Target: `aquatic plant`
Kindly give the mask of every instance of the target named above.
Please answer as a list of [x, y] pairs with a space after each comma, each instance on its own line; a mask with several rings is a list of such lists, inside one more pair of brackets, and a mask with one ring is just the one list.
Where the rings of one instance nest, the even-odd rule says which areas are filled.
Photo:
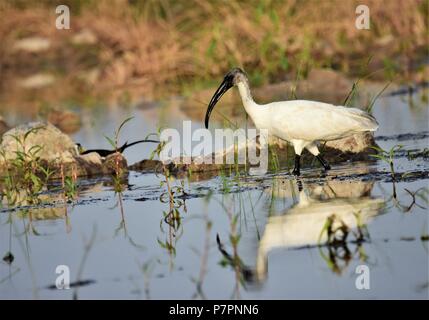
[[[345, 243], [350, 231], [349, 227], [339, 218], [334, 214], [333, 214], [327, 218], [323, 227], [319, 235], [318, 241], [319, 245], [323, 236], [326, 232], [327, 238], [326, 243], [330, 245], [334, 245], [338, 243]], [[338, 226], [335, 225], [338, 224]]]
[[207, 298], [203, 290], [203, 285], [206, 275], [208, 271], [208, 267], [209, 253], [211, 245], [211, 231], [213, 223], [209, 218], [207, 206], [204, 211], [204, 215], [203, 217], [205, 225], [205, 234], [204, 241], [201, 253], [197, 248], [193, 248], [195, 253], [200, 256], [200, 269], [197, 277], [192, 277], [191, 280], [196, 286], [196, 291], [191, 298], [195, 299], [199, 297], [199, 298], [203, 299], [207, 299]]
[[354, 236], [354, 241], [360, 243], [358, 242], [369, 241], [369, 232], [366, 225], [362, 220], [360, 211], [352, 213], [356, 220], [356, 230], [351, 229], [341, 218], [334, 214], [330, 215], [326, 220], [323, 226], [318, 238], [318, 242], [319, 246], [322, 245], [321, 239], [325, 233], [327, 237], [326, 245], [331, 246], [337, 246], [335, 245], [346, 243], [347, 239], [350, 234]]
[[64, 200], [67, 201], [65, 202], [74, 200], [77, 196], [78, 191], [78, 187], [76, 182], [77, 178], [76, 173], [74, 165], [72, 171], [72, 176], [66, 176], [64, 170], [64, 165], [65, 164], [61, 163], [60, 168], [61, 184], [64, 196]]
[[[370, 55], [363, 65], [361, 66], [361, 70], [360, 72], [362, 75], [358, 77], [358, 79], [354, 81], [352, 86], [349, 92], [341, 105], [346, 106], [350, 106], [350, 105], [356, 97], [358, 93], [359, 85], [362, 81], [370, 78], [384, 70], [385, 69], [378, 69], [374, 71], [369, 71], [369, 66], [373, 58], [373, 55]], [[367, 106], [364, 108], [367, 112], [371, 114], [375, 103], [378, 99], [389, 86], [393, 82], [390, 80], [373, 98], [369, 99]]]
[[390, 85], [393, 82], [391, 81], [389, 82], [387, 82], [383, 88], [370, 100], [366, 108], [366, 111], [371, 114], [376, 101], [384, 92]]
[[86, 262], [87, 262], [90, 252], [92, 249], [97, 239], [97, 228], [96, 224], [94, 224], [89, 239], [86, 239], [86, 237], [84, 237], [83, 252], [81, 260], [78, 266], [78, 269], [76, 274], [76, 278], [75, 285], [71, 284], [70, 283], [70, 287], [74, 286], [73, 295], [73, 299], [76, 300], [78, 299], [78, 292], [79, 286], [80, 286], [85, 283], [91, 283], [95, 281], [93, 280], [84, 280], [82, 279], [85, 266]]
[[117, 129], [115, 129], [113, 138], [105, 135], [104, 136], [113, 148], [113, 149], [117, 151], [115, 154], [115, 174], [114, 178], [115, 186], [120, 185], [120, 181], [119, 180], [122, 174], [122, 169], [120, 165], [120, 153], [118, 152], [119, 148], [119, 136], [121, 132], [121, 131], [127, 122], [131, 121], [134, 117], [129, 117], [122, 121]]
[[[356, 219], [356, 230], [350, 228], [347, 224], [334, 214], [328, 217], [320, 233], [318, 241], [318, 246], [319, 252], [322, 258], [333, 272], [341, 275], [342, 271], [346, 269], [352, 259], [357, 255], [360, 261], [366, 262], [368, 261], [368, 257], [362, 245], [364, 241], [369, 241], [370, 237], [366, 224], [363, 223], [361, 216], [361, 211], [353, 213], [353, 214]], [[356, 248], [353, 252], [349, 249], [348, 242], [352, 242], [356, 244]], [[327, 238], [325, 245], [321, 241], [322, 237], [326, 232]], [[347, 241], [348, 236], [350, 235], [354, 236], [354, 240]], [[325, 247], [328, 251], [328, 255], [325, 254], [324, 249]], [[344, 264], [340, 265], [341, 260]]]
[[[185, 200], [186, 193], [183, 180], [180, 181], [180, 185], [173, 185], [172, 182], [173, 178], [170, 171], [170, 167], [163, 162], [161, 162], [160, 169], [163, 178], [160, 182], [160, 187], [165, 187], [165, 191], [160, 196], [160, 202], [164, 203], [168, 203], [169, 207], [167, 211], [163, 211], [163, 217], [160, 224], [160, 227], [163, 232], [162, 226], [165, 222], [168, 226], [168, 233], [165, 240], [163, 241], [158, 238], [157, 241], [161, 248], [166, 249], [170, 257], [170, 268], [173, 268], [173, 258], [176, 254], [176, 243], [180, 236], [180, 229], [183, 233], [182, 219], [180, 209], [182, 209], [186, 214], [187, 210]], [[152, 151], [150, 158], [151, 161], [156, 155], [159, 158], [162, 151], [167, 142], [161, 141], [157, 146], [155, 150]], [[157, 133], [152, 135], [160, 135], [161, 129], [160, 127]]]
[[15, 158], [10, 159], [6, 157], [6, 150], [0, 150], [0, 155], [6, 168], [5, 173], [0, 185], [2, 198], [5, 198], [8, 206], [15, 206], [23, 203], [34, 204], [40, 203], [38, 194], [47, 189], [51, 179], [58, 171], [61, 182], [61, 187], [54, 190], [63, 191], [64, 197], [64, 201], [70, 201], [75, 199], [78, 193], [77, 176], [77, 170], [75, 165], [72, 165], [72, 171], [71, 176], [66, 176], [64, 169], [64, 164], [57, 161], [58, 167], [49, 164], [41, 159], [40, 155], [43, 151], [43, 147], [39, 145], [28, 146], [28, 139], [31, 134], [35, 134], [42, 127], [37, 127], [29, 130], [22, 135], [16, 136], [12, 136], [17, 144], [17, 149], [15, 152]]
[[428, 149], [427, 147], [422, 150], [408, 150], [407, 153], [407, 159], [409, 160], [413, 160], [419, 158], [428, 159], [429, 157], [429, 147]]
[[419, 199], [427, 204], [429, 203], [427, 196], [428, 192], [428, 188], [424, 187], [423, 187], [421, 188], [420, 188], [415, 191], [410, 191], [409, 189], [405, 188], [404, 189], [406, 192], [411, 198], [411, 202], [407, 205], [403, 205], [399, 199], [394, 200], [394, 206], [404, 213], [408, 213], [411, 212], [414, 207], [417, 207], [424, 210], [428, 209], [416, 201], [418, 197]]
[[[47, 179], [51, 176], [52, 171], [42, 165], [39, 155], [43, 148], [39, 145], [35, 145], [29, 148], [27, 147], [26, 142], [29, 136], [42, 128], [37, 127], [29, 130], [21, 136], [13, 135], [12, 138], [16, 141], [18, 149], [15, 152], [15, 158], [11, 159], [6, 159], [6, 150], [1, 150], [0, 152], [6, 167], [6, 176], [3, 180], [3, 186], [2, 195], [6, 197], [9, 205], [14, 205], [19, 199], [19, 195], [23, 193], [24, 199], [30, 203], [37, 203], [38, 201], [37, 195], [43, 188], [46, 184]], [[41, 177], [41, 173], [44, 174], [44, 178]]]
[[372, 157], [381, 160], [389, 165], [390, 173], [392, 179], [393, 185], [393, 196], [396, 200], [396, 188], [395, 184], [396, 180], [395, 174], [396, 176], [394, 165], [394, 158], [395, 152], [400, 150], [404, 147], [401, 145], [395, 145], [387, 151], [377, 146], [372, 146], [371, 148], [377, 151], [379, 153], [370, 155], [370, 157]]
[[[269, 155], [270, 159], [269, 158], [270, 170], [271, 170], [275, 173], [278, 173], [280, 170], [280, 165], [279, 158], [275, 149], [272, 145], [268, 144]], [[289, 169], [289, 166], [288, 167]]]
[[65, 182], [64, 189], [66, 198], [70, 200], [75, 199], [77, 195], [78, 190], [77, 185], [73, 178], [68, 176], [65, 178]]

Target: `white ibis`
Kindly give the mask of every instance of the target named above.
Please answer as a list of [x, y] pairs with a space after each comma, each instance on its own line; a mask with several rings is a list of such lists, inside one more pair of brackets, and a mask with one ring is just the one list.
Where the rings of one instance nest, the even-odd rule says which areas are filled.
[[259, 105], [253, 99], [250, 91], [248, 79], [244, 71], [239, 68], [234, 68], [226, 74], [222, 83], [214, 94], [208, 106], [205, 118], [205, 127], [208, 128], [209, 120], [212, 110], [225, 92], [235, 85], [238, 89], [245, 109], [248, 114], [258, 129], [267, 129], [269, 134], [289, 142], [293, 145], [295, 153], [295, 165], [292, 173], [300, 176], [300, 157], [304, 148], [316, 157], [326, 170], [330, 169], [329, 165], [320, 154], [316, 143], [340, 139], [360, 132], [377, 131], [378, 124], [375, 118], [366, 112], [356, 108], [337, 106], [331, 104], [305, 100], [296, 100], [275, 102]]

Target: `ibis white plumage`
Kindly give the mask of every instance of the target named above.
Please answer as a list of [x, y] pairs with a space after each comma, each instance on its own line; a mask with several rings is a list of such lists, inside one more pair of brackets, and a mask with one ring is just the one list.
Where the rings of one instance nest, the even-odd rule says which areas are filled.
[[340, 106], [315, 101], [301, 100], [295, 100], [276, 102], [260, 105], [253, 100], [250, 90], [247, 75], [239, 68], [235, 68], [226, 74], [222, 83], [214, 94], [208, 106], [205, 118], [205, 125], [208, 129], [210, 115], [215, 105], [226, 91], [232, 87], [237, 85], [245, 110], [258, 129], [267, 129], [269, 134], [289, 142], [293, 145], [295, 153], [295, 166], [293, 172], [296, 176], [300, 174], [300, 158], [302, 151], [306, 149], [317, 158], [326, 170], [330, 169], [329, 165], [320, 154], [317, 146], [318, 142], [337, 140], [361, 132], [376, 131], [378, 127], [376, 119], [368, 113], [356, 108]]

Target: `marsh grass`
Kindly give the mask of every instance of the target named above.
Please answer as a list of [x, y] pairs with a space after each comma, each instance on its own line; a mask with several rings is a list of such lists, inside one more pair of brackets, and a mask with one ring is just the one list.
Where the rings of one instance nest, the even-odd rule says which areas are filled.
[[[16, 143], [16, 149], [12, 155], [8, 154], [6, 150], [0, 149], [1, 162], [3, 166], [2, 171], [3, 176], [0, 179], [0, 188], [1, 206], [6, 205], [9, 207], [14, 207], [22, 205], [39, 205], [42, 201], [40, 195], [45, 193], [58, 192], [62, 193], [64, 202], [71, 202], [77, 199], [79, 188], [77, 181], [78, 170], [76, 164], [71, 164], [70, 173], [65, 172], [65, 164], [58, 158], [50, 162], [41, 158], [44, 148], [40, 145], [31, 145], [28, 139], [33, 134], [35, 134], [44, 127], [37, 127], [29, 130], [21, 135], [12, 136]], [[60, 179], [60, 185], [56, 186], [54, 182], [56, 179]]]
[[73, 166], [72, 170], [72, 174], [71, 176], [65, 175], [64, 164], [62, 163], [61, 162], [60, 167], [61, 185], [65, 202], [71, 202], [77, 198], [78, 192], [78, 188], [76, 170], [75, 166]]
[[5, 150], [0, 151], [4, 163], [6, 167], [6, 175], [3, 179], [2, 188], [3, 186], [2, 196], [5, 197], [9, 206], [15, 205], [20, 199], [20, 195], [24, 196], [24, 200], [31, 204], [35, 204], [39, 202], [37, 195], [41, 192], [46, 185], [47, 181], [52, 174], [52, 171], [42, 165], [39, 155], [43, 148], [38, 145], [33, 146], [29, 148], [26, 145], [26, 141], [31, 134], [35, 134], [41, 128], [33, 128], [21, 136], [11, 136], [16, 142], [18, 147], [15, 153], [15, 158], [11, 159], [7, 159]]
[[[164, 231], [163, 224], [168, 224], [168, 229], [165, 240], [157, 239], [158, 245], [169, 253], [170, 261], [170, 269], [172, 269], [174, 264], [173, 259], [176, 255], [176, 243], [183, 233], [182, 216], [181, 210], [184, 213], [187, 213], [186, 200], [185, 182], [181, 179], [179, 185], [174, 185], [174, 179], [171, 173], [168, 165], [161, 161], [160, 173], [162, 176], [160, 183], [160, 188], [165, 188], [165, 191], [161, 194], [159, 199], [161, 203], [168, 203], [168, 210], [163, 210], [163, 216], [160, 222], [160, 228], [163, 233]], [[155, 150], [152, 151], [150, 158], [152, 160], [156, 155], [159, 159], [162, 151], [166, 144], [166, 141], [160, 141]], [[159, 128], [157, 134], [159, 136], [162, 128]]]
[[391, 149], [387, 151], [377, 146], [372, 146], [371, 148], [378, 152], [375, 154], [369, 155], [372, 157], [380, 160], [388, 164], [390, 170], [390, 174], [392, 179], [393, 187], [393, 197], [395, 200], [397, 196], [396, 191], [396, 184], [395, 186], [396, 178], [396, 174], [394, 164], [394, 158], [395, 152], [400, 150], [404, 147], [401, 145], [396, 145], [391, 148]]
[[[370, 71], [369, 66], [374, 56], [370, 55], [363, 65], [360, 67], [361, 71], [360, 72], [361, 76], [359, 76], [357, 80], [354, 81], [351, 88], [349, 92], [345, 98], [342, 104], [344, 106], [350, 106], [356, 99], [359, 93], [359, 86], [362, 81], [367, 80], [374, 76], [382, 71], [385, 71], [385, 68], [378, 69], [374, 71]], [[376, 101], [378, 100], [394, 80], [389, 80], [386, 84], [375, 96], [369, 99], [367, 105], [363, 109], [371, 114]]]
[[414, 191], [404, 188], [405, 194], [411, 198], [409, 202], [405, 201], [407, 197], [404, 196], [396, 197], [395, 198], [396, 194], [391, 195], [387, 202], [392, 201], [392, 206], [396, 208], [403, 213], [412, 213], [414, 208], [419, 208], [427, 211], [427, 206], [429, 202], [428, 198], [429, 190], [427, 187], [422, 187]]
[[[97, 229], [96, 225], [93, 225], [92, 231], [90, 236], [89, 239], [84, 238], [83, 241], [84, 241], [83, 252], [81, 260], [79, 264], [76, 276], [76, 279], [73, 292], [73, 299], [76, 300], [78, 299], [78, 292], [79, 286], [83, 284], [84, 283], [82, 277], [83, 277], [84, 269], [88, 259], [90, 253], [96, 242], [97, 238]], [[92, 282], [94, 281], [92, 280], [86, 280]]]
[[421, 150], [414, 151], [412, 150], [408, 150], [407, 153], [407, 159], [410, 160], [414, 160], [420, 157], [424, 159], [428, 159], [429, 157], [429, 148], [426, 147]]
[[[72, 167], [70, 176], [66, 175], [63, 163], [56, 161], [55, 164], [50, 164], [40, 158], [43, 151], [43, 147], [39, 145], [34, 145], [29, 147], [27, 142], [30, 135], [36, 134], [42, 127], [36, 127], [19, 136], [12, 136], [17, 144], [17, 149], [15, 152], [15, 157], [11, 159], [6, 158], [6, 150], [0, 150], [0, 155], [3, 159], [3, 163], [5, 167], [4, 174], [1, 178], [0, 189], [2, 200], [2, 205], [4, 199], [8, 207], [12, 207], [25, 204], [36, 205], [41, 204], [40, 193], [47, 191], [51, 192], [58, 191], [63, 192], [64, 202], [70, 202], [76, 199], [78, 194], [77, 175], [77, 170], [75, 164]], [[53, 188], [49, 187], [52, 180], [58, 172], [61, 182], [61, 186]]]
[[121, 210], [121, 214], [123, 217], [122, 194], [125, 189], [124, 180], [124, 169], [121, 164], [122, 160], [122, 156], [119, 150], [120, 146], [119, 145], [119, 140], [121, 132], [126, 124], [131, 121], [135, 117], [128, 117], [121, 122], [118, 127], [114, 132], [113, 136], [111, 137], [104, 135], [105, 138], [116, 152], [114, 154], [114, 174], [112, 175], [113, 187], [116, 194], [118, 194], [118, 199], [120, 206]]
[[71, 200], [76, 198], [77, 197], [78, 189], [77, 185], [75, 181], [72, 177], [67, 176], [65, 180], [65, 184], [64, 189], [66, 197], [66, 198]]
[[370, 100], [366, 108], [365, 108], [368, 113], [371, 114], [373, 110], [375, 103], [378, 99], [385, 91], [390, 85], [391, 85], [392, 81], [388, 82], [387, 82], [381, 90], [371, 99]]

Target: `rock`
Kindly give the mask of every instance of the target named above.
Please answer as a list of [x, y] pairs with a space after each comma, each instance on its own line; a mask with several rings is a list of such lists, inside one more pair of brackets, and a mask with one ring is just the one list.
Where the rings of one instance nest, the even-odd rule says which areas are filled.
[[[220, 155], [223, 157], [234, 154], [245, 154], [245, 148], [255, 144], [256, 151], [260, 148], [258, 137], [256, 140], [251, 140], [243, 141], [235, 147], [233, 146], [206, 156], [200, 156], [189, 158], [178, 157], [164, 163], [169, 172], [177, 176], [181, 176], [189, 173], [193, 175], [196, 174], [195, 180], [207, 179], [216, 175], [218, 171], [229, 167], [229, 165], [219, 164], [214, 164], [214, 159]], [[372, 133], [361, 133], [342, 139], [328, 142], [323, 148], [323, 143], [319, 148], [325, 157], [331, 164], [347, 161], [368, 160], [370, 154], [374, 154], [377, 152], [371, 147], [376, 146]], [[268, 141], [270, 146], [269, 151], [275, 153], [280, 164], [288, 162], [293, 162], [294, 156], [294, 152], [293, 147], [286, 142], [275, 137], [271, 136]], [[163, 162], [156, 160], [144, 160], [129, 167], [130, 170], [150, 172], [161, 172]], [[314, 161], [314, 157], [306, 151], [303, 154], [303, 161], [310, 163]], [[238, 168], [243, 168], [245, 164], [238, 164]], [[271, 160], [271, 155], [269, 155], [267, 161]], [[236, 167], [233, 163], [231, 166]], [[211, 159], [211, 163], [207, 159]], [[268, 162], [265, 166], [268, 167]]]
[[377, 153], [376, 152], [373, 147], [378, 146], [375, 142], [373, 134], [369, 132], [365, 132], [363, 133], [355, 134], [349, 137], [337, 140], [327, 142], [325, 147], [325, 152], [331, 156], [329, 157], [334, 157], [338, 160], [342, 161], [347, 160], [360, 160], [368, 158], [368, 155]]
[[76, 45], [91, 45], [96, 43], [97, 42], [97, 38], [96, 36], [91, 30], [87, 29], [83, 29], [72, 37], [71, 42]]
[[[176, 177], [187, 177], [191, 182], [198, 181], [202, 181], [207, 180], [217, 175], [218, 173], [224, 166], [215, 164], [197, 164], [193, 161], [191, 164], [187, 164], [181, 163], [181, 159], [174, 159], [172, 163], [166, 164], [166, 169], [172, 174]], [[163, 163], [159, 160], [150, 160], [146, 159], [129, 166], [128, 170], [143, 172], [162, 173], [162, 169]]]
[[100, 69], [98, 68], [92, 68], [88, 70], [84, 70], [78, 73], [77, 76], [79, 79], [85, 82], [90, 85], [95, 85], [97, 82], [100, 76]]
[[44, 73], [39, 73], [37, 74], [36, 74], [20, 80], [18, 83], [21, 87], [29, 89], [34, 89], [48, 86], [52, 84], [55, 80], [55, 78], [53, 75]]
[[[84, 155], [78, 154], [72, 139], [50, 123], [38, 122], [32, 122], [32, 123], [21, 125], [6, 132], [3, 137], [3, 140], [0, 146], [0, 152], [3, 156], [0, 159], [0, 176], [5, 174], [1, 171], [6, 167], [14, 171], [13, 161], [17, 156], [17, 152], [21, 152], [25, 151], [27, 154], [31, 151], [35, 153], [34, 156], [42, 167], [50, 169], [53, 173], [51, 178], [61, 178], [61, 171], [67, 176], [87, 176], [116, 174], [117, 169], [122, 175], [128, 172], [126, 159], [119, 153], [110, 155], [103, 159], [98, 153], [92, 153]], [[42, 148], [36, 153], [38, 147]]]
[[24, 38], [17, 41], [13, 44], [13, 49], [17, 51], [25, 51], [29, 52], [34, 53], [45, 51], [49, 49], [51, 45], [51, 43], [49, 39], [41, 37], [27, 37], [29, 38]]
[[134, 164], [129, 167], [130, 170], [146, 172], [156, 172], [160, 170], [162, 165], [162, 162], [158, 160], [153, 160], [145, 159], [143, 160], [138, 162]]
[[[349, 160], [356, 161], [369, 159], [369, 155], [377, 153], [373, 148], [378, 145], [375, 142], [373, 134], [369, 132], [362, 132], [364, 133], [355, 134], [345, 138], [327, 142], [323, 148], [323, 143], [319, 143], [319, 149], [326, 159], [331, 163], [336, 163]], [[290, 147], [286, 141], [273, 137], [269, 137], [269, 143], [277, 148], [277, 152], [281, 152], [286, 148]], [[306, 156], [307, 151], [302, 154]], [[293, 155], [293, 150], [291, 150], [291, 154]]]
[[[109, 175], [116, 174], [116, 169], [119, 168], [121, 174], [125, 174], [128, 172], [128, 168], [127, 162], [123, 155], [119, 153], [110, 155], [105, 158], [100, 157], [100, 155], [95, 152], [84, 155], [80, 155], [75, 157], [75, 162], [67, 164], [64, 169], [69, 176], [75, 169], [77, 176], [88, 176], [105, 175]], [[116, 164], [117, 161], [118, 167]]]
[[383, 46], [387, 46], [395, 42], [395, 37], [394, 39], [393, 35], [389, 34], [376, 39], [375, 42], [376, 45]]
[[23, 143], [27, 152], [32, 148], [34, 149], [37, 145], [43, 149], [36, 155], [42, 160], [49, 162], [59, 161], [65, 163], [69, 163], [74, 162], [74, 158], [77, 154], [73, 140], [67, 135], [63, 133], [57, 128], [50, 123], [38, 122], [31, 122], [31, 123], [20, 125], [8, 131], [4, 134], [0, 149], [4, 151], [4, 156], [5, 160], [11, 160], [16, 158], [16, 152], [23, 152], [23, 146], [18, 143], [16, 138]]
[[81, 125], [81, 121], [79, 115], [71, 111], [65, 110], [56, 109], [48, 110], [47, 116], [47, 120], [54, 125], [64, 132], [69, 134], [78, 131]]

